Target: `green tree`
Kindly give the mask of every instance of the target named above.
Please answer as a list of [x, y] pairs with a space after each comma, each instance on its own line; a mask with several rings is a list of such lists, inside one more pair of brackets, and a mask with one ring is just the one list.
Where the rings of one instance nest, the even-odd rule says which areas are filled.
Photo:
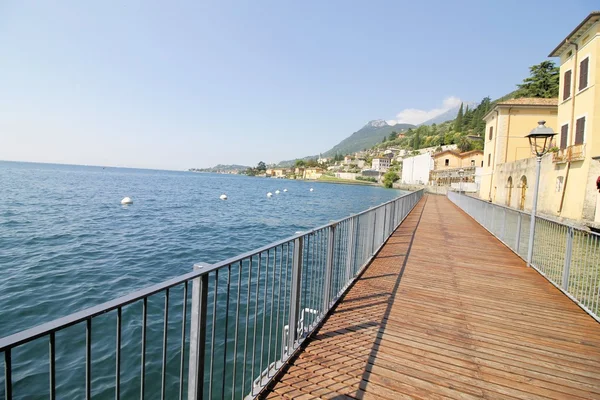
[[472, 129], [471, 127], [473, 116], [473, 109], [469, 110], [468, 104], [465, 108], [465, 110], [463, 118], [463, 130], [468, 131], [466, 130]]
[[468, 138], [463, 136], [464, 137], [460, 137], [457, 141], [457, 146], [460, 152], [465, 152], [469, 151], [473, 149], [472, 143]]
[[304, 160], [297, 159], [295, 162], [295, 167], [304, 167], [306, 164]]
[[444, 136], [444, 140], [443, 144], [445, 145], [454, 144], [454, 134], [451, 132], [447, 132]]
[[387, 140], [387, 136], [384, 136], [382, 142], [383, 143], [385, 143]]
[[390, 170], [384, 174], [383, 179], [384, 186], [387, 188], [391, 188], [393, 187], [393, 183], [400, 179], [397, 173], [395, 172]]
[[412, 139], [412, 143], [411, 144], [413, 149], [416, 150], [420, 148], [421, 142], [420, 132], [417, 129], [414, 134]]
[[392, 131], [389, 136], [388, 139], [390, 141], [397, 139], [398, 135], [399, 134], [395, 131]]
[[557, 97], [559, 92], [559, 68], [555, 66], [554, 62], [550, 61], [543, 61], [542, 63], [530, 67], [530, 76], [524, 79], [522, 84], [518, 84], [518, 89], [515, 95], [516, 98], [526, 97], [549, 98]]
[[462, 132], [463, 128], [463, 115], [464, 117], [463, 108], [463, 104], [462, 102], [457, 115], [457, 116], [454, 123], [454, 130], [457, 132]]
[[257, 165], [256, 170], [260, 172], [265, 172], [267, 168], [266, 169], [266, 164], [262, 161], [260, 161]]

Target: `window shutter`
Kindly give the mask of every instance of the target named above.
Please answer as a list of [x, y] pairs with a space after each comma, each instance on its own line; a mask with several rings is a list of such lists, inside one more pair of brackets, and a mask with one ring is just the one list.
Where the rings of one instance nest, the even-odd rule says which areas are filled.
[[568, 135], [568, 125], [566, 124], [561, 127], [560, 144], [560, 149], [564, 149], [567, 147]]
[[587, 87], [588, 83], [588, 74], [589, 58], [587, 58], [580, 62], [580, 73], [579, 86], [579, 90], [581, 90]]
[[566, 72], [565, 71], [564, 78], [563, 96], [563, 100], [564, 100], [568, 99], [571, 95], [570, 91], [571, 89], [571, 79], [572, 71], [570, 70]]
[[490, 126], [489, 131], [489, 139], [487, 140], [492, 140], [493, 136], [493, 127]]
[[585, 117], [581, 117], [583, 118], [578, 119], [576, 123], [575, 142], [576, 146], [578, 144], [582, 144], [584, 139], [585, 123]]

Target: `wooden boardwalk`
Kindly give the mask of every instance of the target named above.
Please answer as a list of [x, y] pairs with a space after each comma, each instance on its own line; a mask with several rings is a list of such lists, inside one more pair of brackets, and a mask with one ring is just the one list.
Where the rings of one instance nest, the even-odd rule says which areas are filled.
[[427, 195], [417, 206], [380, 252], [374, 261], [280, 378], [262, 396], [268, 398], [308, 399], [312, 398], [433, 399], [515, 398], [528, 399], [600, 399], [600, 325], [461, 210], [444, 197]]

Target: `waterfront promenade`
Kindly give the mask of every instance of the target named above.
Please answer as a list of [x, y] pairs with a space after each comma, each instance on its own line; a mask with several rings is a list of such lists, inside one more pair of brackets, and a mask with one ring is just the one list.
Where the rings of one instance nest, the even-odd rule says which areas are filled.
[[548, 398], [557, 399], [600, 398], [600, 325], [510, 250], [445, 197], [431, 195], [423, 198], [384, 246], [376, 258], [290, 365], [262, 396], [267, 398], [398, 399]]

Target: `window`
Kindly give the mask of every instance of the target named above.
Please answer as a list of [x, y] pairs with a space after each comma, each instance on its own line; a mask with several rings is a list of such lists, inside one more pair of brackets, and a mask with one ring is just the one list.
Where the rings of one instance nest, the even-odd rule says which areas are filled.
[[556, 192], [561, 192], [563, 187], [564, 177], [560, 176], [556, 178]]
[[489, 131], [489, 136], [488, 140], [492, 140], [493, 136], [493, 127], [490, 126]]
[[445, 159], [445, 164], [443, 165], [448, 166], [449, 166], [449, 159]]
[[475, 165], [475, 160], [471, 160], [471, 166], [474, 167]]
[[567, 147], [568, 135], [568, 124], [566, 124], [561, 127], [560, 140], [560, 149], [564, 149]]
[[589, 61], [589, 57], [580, 62], [580, 68], [579, 89], [580, 90], [582, 90], [586, 88], [588, 84], [588, 73]]
[[563, 96], [563, 100], [564, 100], [568, 99], [571, 95], [571, 78], [572, 72], [571, 70], [564, 72], [564, 77]]
[[584, 140], [585, 124], [585, 117], [584, 117], [577, 119], [576, 123], [575, 136], [575, 144], [583, 144]]
[[481, 162], [481, 167], [485, 166], [484, 165], [483, 159]]
[[491, 154], [488, 154], [488, 168], [491, 164]]

